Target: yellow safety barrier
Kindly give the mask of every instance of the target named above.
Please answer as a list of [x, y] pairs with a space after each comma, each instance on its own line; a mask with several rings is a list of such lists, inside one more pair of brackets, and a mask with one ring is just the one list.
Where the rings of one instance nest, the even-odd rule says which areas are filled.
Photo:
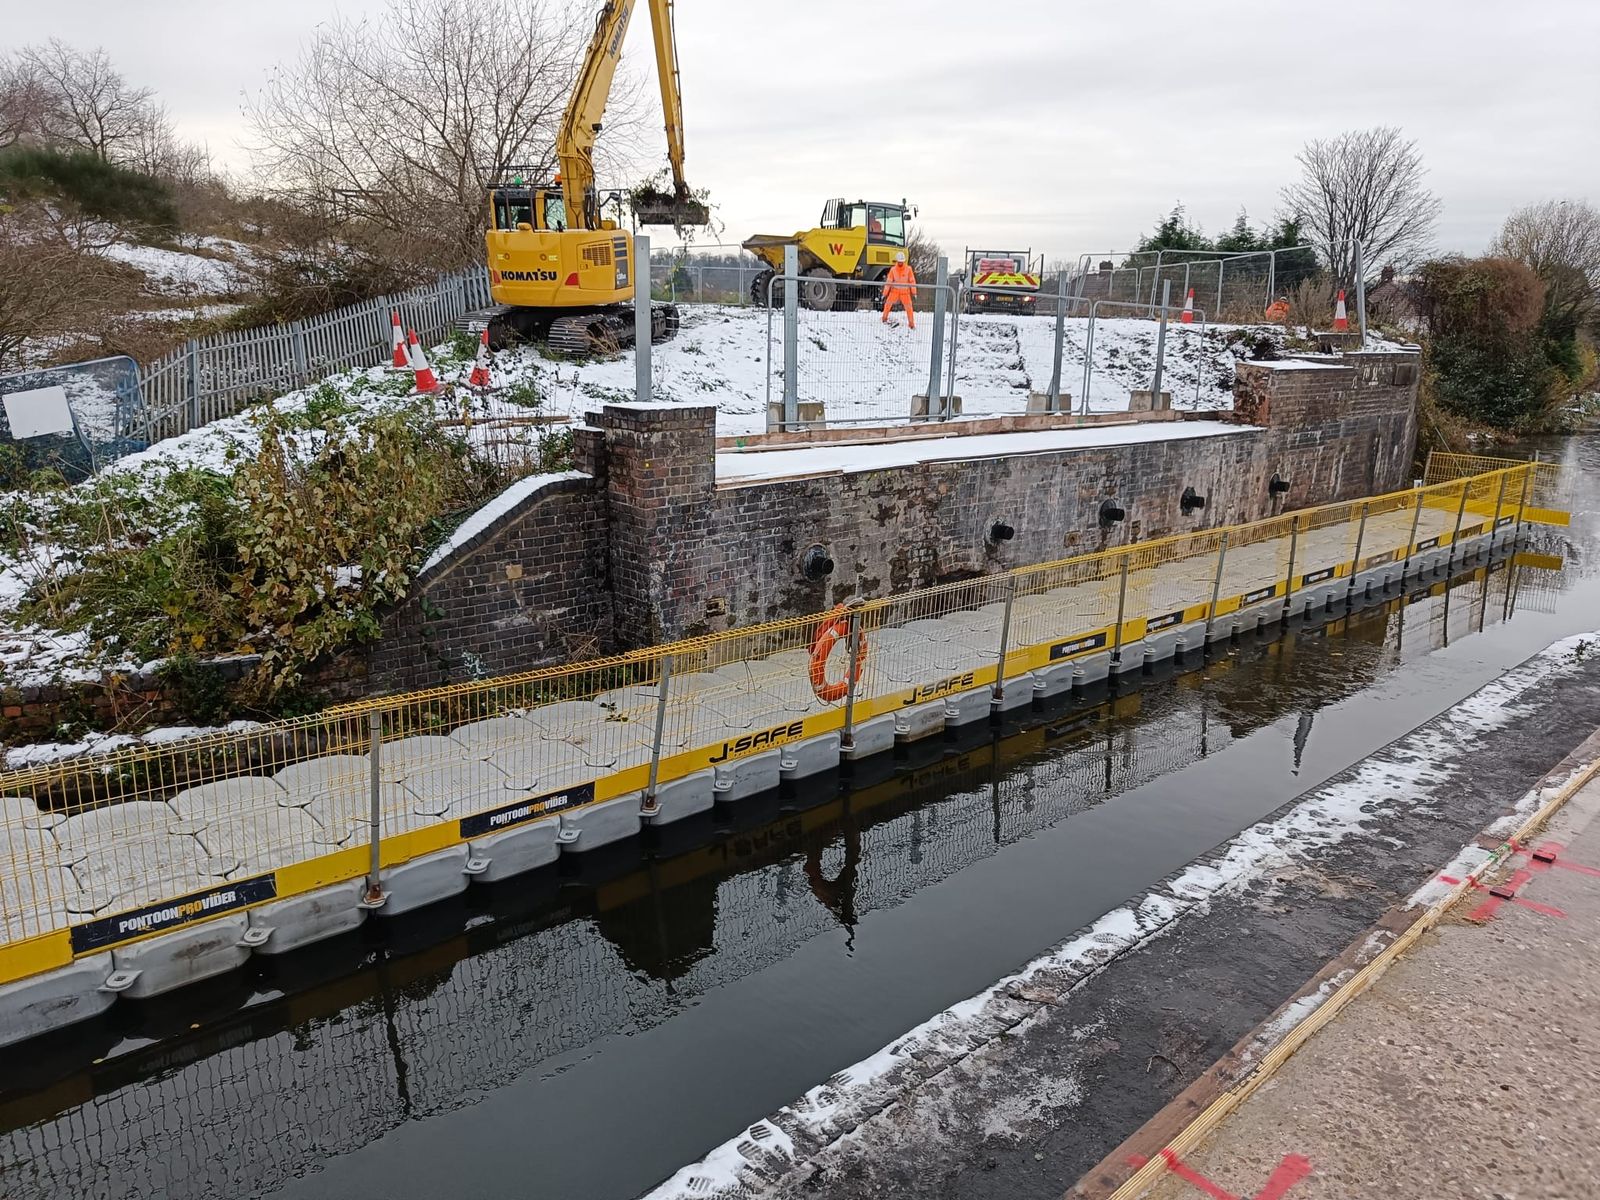
[[1565, 500], [1560, 484], [1560, 467], [1555, 463], [1475, 455], [1430, 451], [1424, 470], [1424, 485], [1431, 485], [1523, 466], [1530, 467], [1523, 519], [1531, 523], [1564, 526], [1570, 524], [1570, 515], [1563, 507]]
[[711, 769], [724, 773], [745, 759], [835, 733], [848, 740], [872, 719], [1002, 693], [1008, 680], [1128, 646], [1153, 634], [1273, 603], [1368, 568], [1405, 560], [1525, 519], [1538, 464], [1522, 463], [1405, 492], [1298, 511], [1253, 523], [1174, 536], [592, 661], [345, 705], [306, 717], [0, 773], [0, 983], [36, 974], [79, 958], [366, 876], [559, 814], [563, 824], [608, 803], [648, 815], [665, 785]]

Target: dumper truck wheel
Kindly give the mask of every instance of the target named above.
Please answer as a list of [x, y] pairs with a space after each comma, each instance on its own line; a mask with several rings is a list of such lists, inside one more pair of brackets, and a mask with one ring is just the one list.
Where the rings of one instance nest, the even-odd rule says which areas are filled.
[[814, 267], [806, 272], [801, 282], [799, 300], [810, 310], [825, 311], [833, 308], [838, 291], [838, 282], [835, 276], [824, 267]]
[[752, 305], [763, 308], [768, 307], [769, 301], [774, 307], [782, 302], [781, 280], [776, 286], [772, 286], [770, 296], [768, 292], [776, 274], [771, 268], [761, 270], [752, 280], [749, 291], [749, 297]]

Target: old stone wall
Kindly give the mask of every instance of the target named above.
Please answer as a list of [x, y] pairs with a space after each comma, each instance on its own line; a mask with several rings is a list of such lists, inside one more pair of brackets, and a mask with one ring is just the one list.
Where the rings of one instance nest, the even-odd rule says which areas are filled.
[[321, 668], [311, 685], [326, 693], [374, 692], [424, 687], [511, 672], [607, 652], [613, 643], [608, 524], [604, 493], [592, 476], [547, 482], [488, 529], [453, 549], [449, 556], [422, 573], [407, 600], [386, 616], [380, 640]]
[[1340, 356], [1237, 365], [1234, 392], [1234, 419], [1267, 428], [1269, 450], [1289, 484], [1287, 507], [1297, 508], [1397, 490], [1411, 485], [1416, 436], [1416, 395], [1419, 364], [1417, 355], [1389, 353], [1349, 353]]

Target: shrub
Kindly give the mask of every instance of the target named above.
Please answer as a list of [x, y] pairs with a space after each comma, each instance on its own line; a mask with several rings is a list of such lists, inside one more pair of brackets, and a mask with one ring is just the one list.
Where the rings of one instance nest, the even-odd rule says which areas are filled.
[[169, 187], [154, 178], [108, 163], [89, 153], [60, 151], [33, 146], [13, 146], [0, 155], [0, 189], [16, 198], [60, 199], [70, 201], [84, 212], [104, 220], [140, 227], [149, 232], [169, 235], [178, 231], [179, 221]]

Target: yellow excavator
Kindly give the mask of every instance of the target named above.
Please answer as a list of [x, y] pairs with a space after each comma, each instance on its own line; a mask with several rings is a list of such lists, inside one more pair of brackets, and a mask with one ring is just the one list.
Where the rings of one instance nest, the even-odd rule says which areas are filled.
[[[578, 355], [614, 351], [633, 344], [635, 327], [632, 303], [637, 285], [649, 286], [649, 264], [635, 262], [633, 237], [602, 210], [613, 205], [621, 217], [621, 193], [601, 194], [596, 187], [593, 151], [636, 0], [605, 0], [583, 66], [565, 110], [555, 143], [559, 174], [551, 182], [531, 182], [529, 168], [505, 166], [489, 189], [486, 246], [493, 306], [464, 314], [457, 325], [467, 331], [489, 328], [491, 345], [504, 346], [517, 339], [542, 340], [555, 352]], [[635, 218], [640, 224], [703, 225], [710, 219], [705, 205], [695, 200], [685, 180], [683, 122], [673, 18], [673, 0], [647, 0], [650, 11], [673, 185], [672, 193], [641, 190], [631, 197]], [[677, 333], [679, 312], [672, 304], [652, 305], [651, 341], [664, 341]]]

